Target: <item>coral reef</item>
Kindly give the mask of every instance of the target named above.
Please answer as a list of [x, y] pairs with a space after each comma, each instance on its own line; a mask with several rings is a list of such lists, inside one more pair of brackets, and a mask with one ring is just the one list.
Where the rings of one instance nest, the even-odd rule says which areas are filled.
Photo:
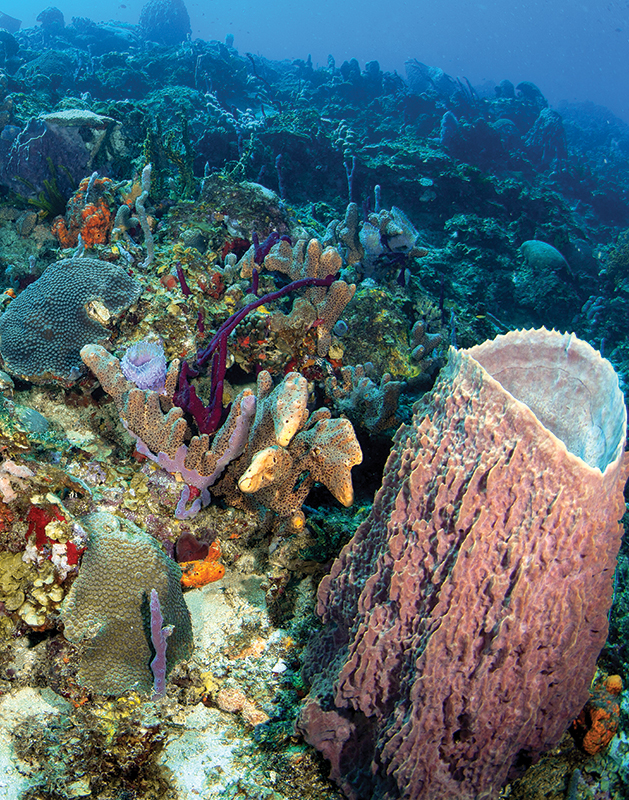
[[534, 757], [555, 744], [585, 703], [598, 656], [606, 637], [614, 565], [622, 534], [623, 488], [629, 466], [624, 458], [626, 410], [613, 368], [585, 342], [545, 330], [511, 333], [466, 351], [451, 352], [449, 363], [432, 392], [417, 408], [411, 425], [400, 428], [372, 511], [319, 586], [318, 609], [327, 625], [311, 646], [304, 673], [312, 688], [301, 715], [299, 729], [332, 762], [332, 776], [350, 797], [470, 798], [497, 792], [522, 752]]
[[[0, 19], [0, 241], [0, 349], [7, 372], [0, 376], [0, 775], [11, 800], [59, 800], [69, 796], [340, 798], [321, 758], [294, 730], [300, 702], [309, 693], [301, 720], [309, 738], [331, 757], [344, 791], [364, 797], [451, 796], [499, 792], [516, 800], [545, 796], [621, 800], [629, 786], [628, 700], [608, 690], [606, 675], [629, 676], [629, 544], [621, 545], [607, 640], [592, 688], [585, 690], [605, 632], [620, 500], [601, 523], [607, 485], [581, 499], [561, 481], [576, 473], [577, 456], [558, 457], [558, 442], [596, 450], [597, 435], [576, 445], [568, 429], [607, 430], [604, 414], [569, 401], [571, 424], [542, 439], [536, 424], [516, 435], [522, 397], [509, 382], [520, 361], [495, 376], [475, 346], [498, 333], [543, 325], [571, 332], [600, 349], [629, 387], [629, 199], [629, 126], [592, 102], [552, 105], [530, 81], [478, 86], [411, 58], [403, 76], [353, 59], [316, 66], [310, 58], [279, 62], [237, 50], [231, 35], [224, 42], [193, 39], [182, 0], [149, 0], [136, 25], [42, 11], [33, 29], [0, 14]], [[190, 616], [195, 642], [177, 647], [166, 602], [147, 577], [140, 588], [121, 544], [105, 570], [88, 550], [80, 520], [104, 513], [122, 538], [135, 536]], [[123, 603], [128, 637], [108, 662], [81, 598], [99, 575], [99, 585]], [[133, 641], [141, 663], [125, 683], [143, 687], [110, 703], [97, 695], [111, 689], [102, 669], [90, 691], [90, 654], [119, 675]], [[547, 379], [557, 364], [532, 376], [544, 391], [535, 409], [551, 407], [564, 383]], [[317, 644], [302, 652], [316, 621], [316, 589], [323, 578], [319, 604], [330, 618]], [[555, 355], [565, 378], [562, 358], [581, 365], [582, 344], [566, 337]], [[430, 396], [449, 347], [459, 348]], [[402, 421], [390, 464], [384, 469], [395, 427]], [[528, 462], [524, 452], [531, 439], [541, 444]], [[595, 544], [581, 533], [600, 522]], [[516, 769], [541, 758], [515, 781]]]

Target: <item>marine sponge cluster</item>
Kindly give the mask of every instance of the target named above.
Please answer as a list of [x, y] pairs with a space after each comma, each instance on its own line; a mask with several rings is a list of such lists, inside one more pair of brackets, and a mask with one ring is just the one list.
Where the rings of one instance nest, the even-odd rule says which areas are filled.
[[53, 222], [51, 229], [59, 241], [60, 245], [64, 248], [76, 247], [80, 236], [83, 245], [88, 248], [92, 248], [97, 244], [103, 244], [107, 242], [114, 221], [110, 207], [110, 200], [114, 193], [112, 180], [108, 178], [84, 178], [68, 203], [65, 216], [57, 216]]
[[342, 505], [350, 506], [354, 497], [350, 469], [362, 462], [362, 452], [350, 421], [346, 419], [332, 419], [328, 408], [320, 408], [310, 414], [307, 408], [308, 390], [306, 378], [297, 373], [289, 373], [279, 385], [274, 388], [271, 376], [263, 370], [258, 376], [256, 397], [257, 401], [256, 414], [245, 449], [241, 457], [230, 463], [223, 478], [216, 488], [216, 492], [225, 496], [230, 504], [252, 511], [260, 512], [269, 509], [287, 520], [300, 520], [300, 509], [315, 482], [321, 482]]
[[148, 693], [153, 685], [153, 676], [149, 667], [151, 657], [149, 600], [152, 588], [157, 591], [165, 625], [173, 625], [166, 652], [167, 672], [176, 663], [190, 656], [192, 651], [192, 633], [190, 616], [182, 595], [180, 567], [164, 553], [157, 541], [130, 522], [106, 512], [97, 512], [82, 518], [81, 523], [88, 535], [88, 543], [79, 574], [63, 604], [61, 612], [65, 637], [80, 647], [81, 658], [78, 676], [82, 685], [98, 693], [118, 695], [131, 690]]
[[117, 264], [90, 258], [62, 259], [49, 266], [41, 277], [31, 284], [12, 301], [0, 320], [0, 353], [6, 370], [13, 375], [36, 383], [57, 382], [67, 386], [72, 385], [82, 373], [83, 367], [79, 353], [85, 344], [105, 341], [110, 333], [105, 325], [113, 322], [139, 298], [142, 286]]
[[[307, 313], [304, 308], [306, 304], [311, 310], [311, 323], [317, 320], [317, 352], [320, 357], [327, 357], [332, 340], [332, 329], [356, 291], [356, 286], [343, 280], [336, 280], [328, 287], [311, 287], [305, 290], [305, 297], [297, 300], [290, 314], [284, 315], [279, 310], [274, 313], [274, 328], [279, 329], [285, 325], [297, 327]], [[313, 238], [308, 241], [300, 238], [293, 247], [288, 241], [282, 239], [274, 245], [264, 260], [263, 266], [266, 271], [277, 271], [286, 275], [293, 281], [309, 278], [323, 279], [331, 275], [337, 275], [342, 266], [342, 259], [337, 249], [333, 247], [323, 247], [318, 239]], [[237, 264], [242, 278], [250, 278], [256, 266], [255, 257], [255, 248], [253, 245]]]
[[281, 517], [293, 517], [299, 510], [315, 481], [322, 482], [340, 502], [348, 507], [353, 501], [351, 469], [362, 461], [362, 454], [351, 423], [345, 419], [332, 420], [328, 409], [319, 409], [312, 414], [307, 409], [308, 395], [307, 380], [297, 373], [289, 373], [276, 388], [269, 373], [263, 370], [258, 377], [256, 397], [249, 389], [243, 390], [233, 402], [226, 420], [211, 440], [207, 434], [189, 438], [190, 432], [182, 409], [171, 405], [179, 367], [177, 359], [170, 364], [163, 394], [138, 388], [123, 376], [120, 362], [102, 347], [90, 344], [81, 350], [81, 357], [98, 378], [104, 390], [113, 397], [124, 424], [137, 441], [138, 450], [171, 473], [180, 475], [186, 483], [202, 490], [203, 502], [208, 503], [207, 488], [215, 485], [214, 493], [225, 496], [232, 505], [258, 512], [271, 510]]

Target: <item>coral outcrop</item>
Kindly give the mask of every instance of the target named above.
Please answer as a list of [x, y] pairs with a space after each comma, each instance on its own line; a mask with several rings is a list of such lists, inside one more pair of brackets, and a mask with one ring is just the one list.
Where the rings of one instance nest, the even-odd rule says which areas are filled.
[[72, 258], [59, 261], [49, 266], [42, 276], [32, 283], [12, 301], [0, 320], [0, 353], [6, 370], [13, 375], [36, 383], [57, 382], [68, 386], [75, 382], [84, 369], [78, 352], [86, 344], [105, 341], [110, 333], [105, 325], [111, 324], [138, 299], [141, 291], [141, 285], [118, 265], [92, 258]]
[[98, 378], [104, 390], [112, 396], [125, 426], [136, 439], [139, 451], [173, 474], [180, 474], [185, 482], [201, 490], [203, 503], [209, 502], [208, 487], [214, 486], [213, 492], [227, 497], [230, 504], [263, 513], [270, 509], [281, 517], [295, 516], [315, 482], [322, 482], [339, 502], [349, 506], [353, 500], [351, 468], [361, 462], [362, 454], [350, 422], [344, 419], [332, 419], [328, 409], [319, 409], [311, 415], [307, 407], [308, 397], [307, 380], [297, 373], [289, 373], [275, 389], [270, 374], [264, 370], [258, 376], [256, 396], [248, 389], [243, 390], [233, 402], [226, 420], [211, 440], [207, 434], [192, 437], [182, 409], [171, 405], [180, 362], [172, 362], [168, 371], [164, 393], [140, 389], [124, 377], [117, 359], [100, 346], [90, 345], [82, 349], [81, 358]]
[[327, 626], [312, 642], [304, 671], [312, 689], [302, 711], [298, 728], [331, 761], [333, 776], [349, 797], [461, 800], [495, 796], [520, 759], [532, 759], [556, 744], [586, 702], [598, 655], [605, 641], [624, 511], [626, 409], [614, 369], [596, 351], [576, 337], [543, 330], [513, 332], [465, 351], [453, 352], [432, 393], [417, 406], [412, 423], [399, 429], [373, 509], [319, 586], [318, 609]]
[[192, 633], [190, 617], [181, 589], [181, 569], [172, 559], [168, 558], [156, 540], [128, 521], [105, 512], [96, 512], [80, 520], [88, 535], [88, 543], [79, 574], [63, 604], [61, 614], [66, 638], [80, 647], [81, 659], [78, 676], [82, 685], [95, 692], [116, 695], [132, 690], [148, 693], [153, 688], [153, 676], [148, 665], [151, 659], [149, 599], [153, 588], [158, 593], [164, 624], [173, 626], [166, 653], [167, 671], [192, 653]]

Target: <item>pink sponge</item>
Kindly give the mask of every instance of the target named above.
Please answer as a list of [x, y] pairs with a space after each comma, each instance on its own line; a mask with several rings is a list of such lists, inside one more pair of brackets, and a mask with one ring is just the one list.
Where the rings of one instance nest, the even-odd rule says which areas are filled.
[[412, 423], [399, 429], [373, 509], [320, 585], [318, 610], [327, 625], [311, 646], [305, 674], [312, 686], [298, 724], [306, 739], [331, 759], [333, 777], [350, 797], [462, 800], [494, 796], [515, 768], [555, 745], [586, 702], [597, 658], [606, 638], [614, 569], [622, 533], [623, 489], [628, 470], [624, 455], [626, 411], [614, 369], [587, 344], [570, 336], [544, 330], [511, 333], [467, 351], [454, 352], [433, 391], [416, 410]]

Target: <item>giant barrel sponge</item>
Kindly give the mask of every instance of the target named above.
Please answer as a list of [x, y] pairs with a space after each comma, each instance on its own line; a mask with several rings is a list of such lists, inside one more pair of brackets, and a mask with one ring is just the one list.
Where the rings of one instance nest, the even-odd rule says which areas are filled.
[[453, 352], [433, 391], [417, 405], [411, 425], [399, 428], [372, 511], [319, 586], [318, 610], [326, 625], [310, 644], [305, 674], [312, 687], [297, 724], [304, 736], [332, 762], [332, 776], [349, 797], [427, 800], [467, 800], [493, 797], [513, 772], [556, 744], [586, 702], [597, 659], [606, 638], [624, 505], [626, 410], [614, 368], [584, 341], [544, 329], [513, 332], [465, 351]]

